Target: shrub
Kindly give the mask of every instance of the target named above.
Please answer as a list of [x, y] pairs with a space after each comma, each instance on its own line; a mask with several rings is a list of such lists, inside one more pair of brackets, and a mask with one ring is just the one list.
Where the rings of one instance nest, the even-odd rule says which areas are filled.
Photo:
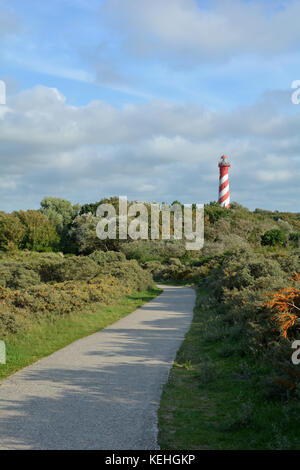
[[291, 241], [294, 247], [299, 247], [300, 243], [300, 233], [298, 232], [293, 232], [289, 234], [289, 241]]
[[52, 266], [53, 277], [57, 282], [61, 282], [71, 280], [84, 280], [91, 279], [97, 276], [100, 272], [100, 268], [98, 264], [89, 257], [72, 257], [63, 261], [59, 264], [56, 264]]
[[[300, 326], [300, 274], [295, 274], [291, 280], [293, 285], [270, 294], [270, 300], [265, 305], [269, 306], [273, 314], [272, 318], [277, 325], [282, 336], [286, 339], [289, 331], [295, 329], [296, 326]], [[291, 335], [291, 339], [296, 339], [295, 332]]]
[[[106, 265], [100, 275], [90, 278], [96, 268], [98, 273], [100, 268], [93, 260], [87, 258], [71, 258], [58, 265], [57, 272], [63, 277], [80, 277], [87, 276], [91, 279], [81, 280], [72, 280], [51, 284], [39, 284], [16, 290], [5, 287], [0, 287], [0, 333], [4, 335], [16, 332], [19, 329], [25, 327], [26, 321], [39, 319], [41, 317], [51, 318], [58, 315], [67, 315], [81, 311], [88, 305], [94, 302], [108, 304], [124, 295], [128, 295], [138, 290], [144, 290], [151, 286], [153, 282], [151, 274], [145, 271], [134, 261], [126, 261], [122, 263], [114, 262]], [[20, 276], [19, 282], [27, 280]], [[34, 270], [30, 275], [38, 276]]]
[[153, 275], [155, 279], [159, 277], [160, 273], [163, 269], [163, 266], [161, 262], [153, 260], [154, 261], [148, 261], [143, 264], [142, 265], [143, 269], [147, 270], [148, 271]]
[[10, 312], [8, 308], [4, 305], [0, 303], [0, 337], [3, 338], [10, 334], [14, 334], [21, 330], [24, 323], [23, 321], [22, 323], [22, 317], [14, 312]]
[[296, 251], [292, 251], [294, 252], [289, 252], [288, 254], [284, 254], [279, 256], [274, 255], [273, 259], [277, 261], [280, 266], [282, 270], [291, 275], [295, 272], [299, 272], [300, 270], [300, 253]]
[[123, 263], [113, 262], [106, 266], [102, 269], [101, 276], [110, 275], [114, 277], [119, 280], [126, 280], [132, 285], [136, 286], [136, 290], [143, 290], [153, 283], [152, 275], [148, 272], [142, 269], [139, 265], [136, 260], [127, 260]]
[[289, 240], [294, 241], [299, 241], [300, 239], [300, 233], [296, 232], [293, 232], [289, 234]]
[[99, 251], [95, 251], [89, 255], [89, 259], [93, 260], [96, 263], [100, 266], [104, 266], [110, 263], [117, 262], [121, 263], [126, 261], [126, 258], [124, 254], [120, 252], [112, 251], [103, 251], [97, 250]]
[[287, 237], [284, 231], [279, 229], [273, 229], [264, 233], [261, 238], [261, 244], [267, 246], [283, 246], [286, 242], [287, 241]]
[[[291, 353], [290, 341], [299, 337], [300, 317], [300, 291], [299, 287], [300, 275], [294, 275], [292, 286], [285, 270], [289, 270], [298, 265], [299, 259], [298, 253], [284, 254], [277, 253], [264, 255], [248, 249], [234, 249], [218, 257], [218, 261], [211, 269], [206, 282], [217, 302], [219, 316], [226, 325], [227, 334], [222, 346], [219, 350], [219, 354], [227, 356], [236, 353], [240, 356], [251, 351], [257, 361], [264, 360], [263, 365], [268, 364], [268, 371], [264, 365], [264, 379], [261, 382], [266, 394], [275, 398], [287, 397], [289, 392], [294, 394], [300, 381], [300, 372], [299, 367], [292, 364], [290, 359]], [[217, 328], [210, 330], [208, 326], [208, 339], [222, 337], [222, 328]], [[270, 293], [267, 303], [265, 296]]]
[[130, 259], [135, 259], [141, 263], [146, 263], [144, 262], [155, 260], [164, 262], [171, 258], [179, 258], [183, 257], [186, 253], [185, 244], [183, 240], [137, 240], [127, 243], [123, 244], [121, 247], [122, 252]]
[[182, 264], [179, 258], [171, 258], [168, 260], [168, 264], [180, 267], [182, 266]]
[[0, 287], [6, 287], [8, 282], [12, 279], [12, 271], [9, 266], [5, 265], [0, 265]]
[[35, 271], [31, 269], [27, 269], [26, 267], [19, 266], [14, 270], [12, 271], [12, 275], [10, 279], [7, 281], [6, 286], [12, 289], [22, 289], [35, 285], [40, 284], [41, 280], [39, 274], [35, 272]]

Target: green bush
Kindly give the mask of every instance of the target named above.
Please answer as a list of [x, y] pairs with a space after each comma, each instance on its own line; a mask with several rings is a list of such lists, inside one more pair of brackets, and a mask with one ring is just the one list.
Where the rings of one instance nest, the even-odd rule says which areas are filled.
[[[0, 334], [3, 336], [14, 333], [22, 328], [26, 328], [26, 322], [35, 321], [42, 317], [51, 318], [58, 315], [66, 315], [82, 311], [87, 305], [98, 302], [107, 304], [113, 302], [122, 296], [138, 291], [145, 290], [153, 285], [152, 274], [141, 268], [135, 260], [127, 261], [122, 254], [118, 256], [107, 254], [107, 262], [103, 267], [88, 257], [73, 257], [53, 263], [51, 277], [63, 279], [60, 283], [40, 283], [38, 273], [25, 267], [19, 262], [15, 262], [14, 271], [7, 270], [7, 266], [0, 266], [2, 270], [6, 275], [13, 274], [4, 285], [0, 286]], [[40, 270], [42, 265], [40, 259], [36, 269]], [[49, 259], [43, 261], [49, 263]]]
[[41, 281], [39, 274], [33, 269], [20, 263], [12, 263], [8, 263], [0, 264], [0, 286], [9, 288], [14, 289], [25, 288], [34, 285], [39, 284]]
[[128, 259], [135, 259], [141, 263], [144, 263], [148, 261], [153, 261], [155, 260], [163, 262], [167, 261], [170, 258], [181, 258], [186, 254], [185, 243], [183, 240], [136, 240], [122, 245], [121, 249]]
[[14, 312], [10, 312], [8, 308], [4, 305], [0, 303], [0, 338], [5, 338], [7, 335], [12, 334], [19, 332], [24, 324], [24, 321], [22, 321], [22, 316], [17, 314]]
[[6, 287], [8, 282], [12, 279], [12, 270], [10, 266], [6, 265], [0, 265], [0, 287]]
[[300, 233], [298, 232], [293, 232], [289, 234], [289, 241], [293, 243], [291, 244], [295, 247], [299, 247], [300, 245]]
[[[225, 324], [224, 330], [218, 322], [218, 329], [208, 325], [208, 330], [205, 334], [206, 339], [221, 337], [222, 332], [226, 332], [226, 337], [220, 348], [219, 353], [224, 356], [234, 354], [242, 355], [252, 353], [259, 366], [264, 368], [264, 378], [261, 382], [265, 392], [268, 396], [276, 398], [287, 396], [287, 392], [291, 393], [293, 384], [299, 381], [300, 374], [290, 362], [291, 346], [281, 337], [272, 320], [273, 314], [265, 304], [269, 293], [290, 285], [290, 275], [299, 265], [299, 252], [266, 254], [258, 253], [250, 249], [235, 249], [222, 254], [212, 267], [205, 281], [206, 285], [210, 290], [219, 314], [217, 319]], [[296, 324], [294, 334], [295, 338], [300, 327]]]
[[139, 265], [136, 260], [127, 260], [122, 263], [117, 262], [113, 262], [103, 267], [101, 272], [101, 276], [110, 275], [114, 277], [119, 280], [124, 280], [128, 279], [132, 284], [136, 286], [136, 290], [140, 291], [145, 289], [153, 282], [151, 273], [147, 271], [142, 269]]
[[20, 266], [13, 270], [12, 273], [12, 278], [7, 281], [6, 286], [12, 289], [23, 289], [31, 286], [40, 284], [41, 280], [39, 274], [35, 272], [35, 271], [31, 269], [26, 269], [28, 268]]
[[265, 246], [282, 246], [286, 243], [287, 239], [287, 237], [284, 231], [279, 229], [273, 229], [264, 233], [261, 238], [261, 244]]
[[162, 262], [153, 260], [154, 261], [148, 261], [143, 264], [142, 265], [143, 269], [144, 269], [150, 272], [156, 278], [162, 270], [163, 268]]
[[180, 267], [182, 266], [182, 264], [179, 258], [171, 258], [168, 260], [168, 264], [171, 265], [177, 266]]
[[300, 272], [300, 252], [295, 250], [286, 254], [276, 255], [275, 254], [273, 258], [277, 261], [281, 268], [281, 269], [287, 273], [291, 274], [295, 272]]
[[58, 264], [53, 265], [52, 270], [55, 281], [60, 282], [72, 280], [86, 280], [91, 279], [97, 276], [100, 272], [100, 268], [98, 264], [94, 261], [88, 257], [72, 257], [65, 260]]
[[114, 251], [103, 251], [97, 250], [92, 253], [87, 257], [92, 260], [100, 266], [104, 266], [110, 263], [117, 262], [121, 263], [126, 261], [126, 257], [123, 253]]

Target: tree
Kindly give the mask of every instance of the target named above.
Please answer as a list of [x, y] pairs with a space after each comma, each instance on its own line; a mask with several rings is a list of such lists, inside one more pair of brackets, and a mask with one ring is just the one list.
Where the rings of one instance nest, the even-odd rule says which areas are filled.
[[22, 210], [16, 213], [20, 221], [25, 227], [25, 233], [22, 242], [22, 247], [34, 251], [38, 251], [42, 252], [47, 251], [52, 251], [57, 249], [59, 244], [59, 237], [54, 224], [43, 214], [37, 210], [22, 211]]
[[209, 223], [213, 224], [218, 220], [223, 217], [228, 217], [230, 213], [226, 208], [222, 207], [216, 202], [215, 201], [209, 203], [204, 206], [204, 213], [206, 221], [209, 221]]
[[25, 235], [26, 229], [19, 218], [14, 214], [9, 214], [4, 212], [0, 212], [0, 249], [7, 251], [9, 251], [17, 249], [21, 246], [24, 235]]
[[118, 213], [119, 207], [119, 198], [115, 196], [115, 197], [108, 198], [104, 198], [97, 202], [92, 203], [88, 203], [81, 206], [81, 208], [79, 212], [79, 215], [87, 214], [90, 213], [95, 216], [96, 216], [97, 209], [101, 204], [105, 204], [107, 203], [112, 204], [115, 208]]
[[73, 204], [71, 202], [64, 199], [53, 197], [45, 197], [41, 202], [41, 212], [48, 217], [49, 220], [53, 222], [55, 226], [58, 233], [62, 233], [64, 228], [65, 227], [70, 225], [79, 212], [81, 207], [80, 204], [71, 205]]
[[289, 239], [292, 243], [293, 241], [294, 246], [297, 247], [299, 246], [300, 238], [300, 233], [296, 232], [293, 232], [289, 234]]

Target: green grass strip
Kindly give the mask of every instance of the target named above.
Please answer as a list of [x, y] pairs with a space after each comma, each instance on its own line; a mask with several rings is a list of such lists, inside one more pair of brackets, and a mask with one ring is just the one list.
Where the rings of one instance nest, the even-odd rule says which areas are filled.
[[5, 338], [6, 350], [6, 364], [0, 364], [0, 380], [50, 354], [62, 348], [78, 339], [92, 334], [121, 319], [161, 293], [161, 289], [154, 287], [149, 290], [132, 294], [128, 296], [124, 296], [115, 303], [107, 306], [96, 304], [83, 311], [69, 316], [46, 319], [38, 322], [33, 322], [27, 327], [25, 331], [11, 335]]

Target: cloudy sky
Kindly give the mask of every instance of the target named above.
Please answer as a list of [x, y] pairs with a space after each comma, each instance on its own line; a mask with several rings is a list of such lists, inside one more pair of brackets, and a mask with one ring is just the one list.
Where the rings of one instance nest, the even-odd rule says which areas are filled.
[[83, 203], [114, 195], [127, 195], [129, 199], [171, 202], [176, 199], [186, 203], [204, 203], [218, 199], [218, 159], [223, 153], [229, 156], [232, 167], [230, 173], [231, 198], [251, 209], [260, 208], [300, 212], [299, 198], [300, 160], [300, 106], [292, 103], [292, 82], [300, 78], [300, 0], [0, 0], [0, 79], [6, 83], [7, 93], [6, 105], [0, 104], [0, 210], [38, 208], [43, 196], [56, 196]]

